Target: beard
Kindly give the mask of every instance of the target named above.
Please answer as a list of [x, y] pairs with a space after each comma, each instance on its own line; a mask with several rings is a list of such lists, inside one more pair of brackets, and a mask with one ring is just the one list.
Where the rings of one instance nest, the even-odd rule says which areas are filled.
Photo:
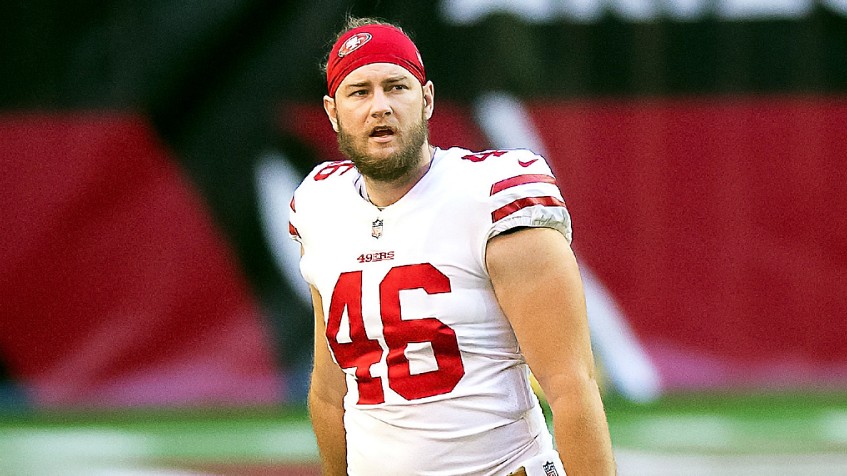
[[407, 137], [403, 138], [398, 135], [397, 139], [402, 140], [400, 149], [387, 157], [379, 158], [368, 155], [365, 150], [365, 146], [356, 145], [356, 139], [353, 135], [346, 133], [340, 121], [338, 121], [339, 131], [337, 135], [338, 147], [341, 152], [352, 161], [361, 174], [377, 181], [388, 182], [394, 181], [410, 175], [418, 166], [421, 160], [421, 151], [424, 144], [428, 139], [428, 124], [422, 113], [420, 120], [409, 129]]

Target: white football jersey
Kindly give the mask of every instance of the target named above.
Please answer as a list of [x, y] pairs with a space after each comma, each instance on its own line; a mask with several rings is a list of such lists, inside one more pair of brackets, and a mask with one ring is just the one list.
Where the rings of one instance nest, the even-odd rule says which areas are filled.
[[571, 239], [570, 218], [551, 170], [543, 158], [526, 150], [473, 152], [458, 148], [436, 149], [430, 169], [414, 187], [397, 202], [381, 210], [361, 196], [359, 171], [348, 160], [317, 165], [296, 191], [292, 203], [290, 234], [302, 244], [301, 273], [322, 297], [327, 330], [326, 338], [335, 360], [346, 374], [348, 391], [344, 401], [349, 475], [504, 475], [531, 458], [552, 450], [551, 438], [528, 380], [529, 373], [512, 329], [495, 298], [485, 264], [486, 243], [495, 235], [516, 227], [551, 227]]

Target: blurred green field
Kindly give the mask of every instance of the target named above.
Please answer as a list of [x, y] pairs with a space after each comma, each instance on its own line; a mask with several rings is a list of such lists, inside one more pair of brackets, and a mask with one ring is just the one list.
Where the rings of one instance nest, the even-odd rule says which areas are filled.
[[[106, 411], [0, 411], [0, 475], [123, 475], [250, 474], [315, 475], [316, 448], [306, 412], [302, 405], [276, 408]], [[769, 474], [847, 475], [847, 396], [838, 393], [749, 395], [687, 394], [666, 397], [652, 404], [633, 404], [611, 396], [606, 398], [607, 412], [621, 475], [650, 475]]]

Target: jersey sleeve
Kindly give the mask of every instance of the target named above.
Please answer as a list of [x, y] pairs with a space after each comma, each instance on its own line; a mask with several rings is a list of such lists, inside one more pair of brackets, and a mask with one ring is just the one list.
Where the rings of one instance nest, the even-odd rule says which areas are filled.
[[302, 245], [302, 239], [300, 235], [299, 231], [296, 225], [295, 225], [298, 221], [298, 217], [296, 211], [296, 205], [295, 201], [296, 197], [296, 191], [294, 196], [292, 196], [289, 206], [289, 223], [288, 225], [290, 238], [296, 241]]
[[289, 233], [290, 237], [302, 245], [304, 240], [301, 234], [302, 227], [309, 227], [303, 222], [307, 221], [305, 217], [301, 217], [297, 210], [297, 202], [301, 200], [308, 205], [311, 202], [313, 209], [315, 200], [320, 200], [323, 193], [315, 188], [315, 184], [335, 176], [342, 176], [355, 167], [351, 161], [331, 161], [317, 164], [312, 170], [304, 179], [295, 191], [290, 203], [289, 212]]
[[509, 230], [520, 227], [545, 227], [552, 228], [562, 233], [570, 243], [572, 238], [571, 220], [562, 195], [552, 171], [544, 158], [527, 150], [512, 150], [497, 159], [491, 182], [489, 193], [489, 207], [491, 211], [491, 225], [488, 232], [488, 239]]
[[[290, 238], [303, 245], [303, 239], [300, 230], [304, 225], [305, 217], [297, 212], [297, 202], [301, 200], [305, 202], [309, 202], [309, 196], [315, 194], [310, 190], [314, 187], [314, 182], [326, 178], [337, 169], [330, 168], [337, 162], [325, 162], [315, 166], [295, 190], [289, 205], [289, 234]], [[329, 170], [329, 174], [325, 172]]]

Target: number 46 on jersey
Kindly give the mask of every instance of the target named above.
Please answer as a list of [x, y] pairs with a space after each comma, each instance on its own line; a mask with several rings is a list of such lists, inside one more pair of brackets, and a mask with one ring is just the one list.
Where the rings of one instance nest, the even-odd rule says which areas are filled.
[[[359, 396], [358, 403], [363, 405], [384, 403], [385, 399], [382, 377], [372, 377], [371, 367], [385, 358], [387, 369], [387, 383], [389, 388], [407, 400], [414, 400], [448, 393], [454, 389], [465, 373], [455, 331], [435, 317], [402, 320], [400, 306], [400, 290], [421, 289], [429, 295], [452, 292], [449, 278], [429, 263], [392, 267], [379, 285], [380, 316], [386, 350], [377, 339], [370, 338], [366, 331], [362, 311], [362, 271], [345, 272], [341, 274], [333, 290], [327, 320], [326, 337], [338, 364], [345, 369], [354, 369]], [[405, 352], [408, 345], [413, 343], [427, 343], [431, 346], [438, 369], [428, 372], [413, 375]], [[349, 341], [340, 342], [338, 338], [345, 309], [349, 324]]]

